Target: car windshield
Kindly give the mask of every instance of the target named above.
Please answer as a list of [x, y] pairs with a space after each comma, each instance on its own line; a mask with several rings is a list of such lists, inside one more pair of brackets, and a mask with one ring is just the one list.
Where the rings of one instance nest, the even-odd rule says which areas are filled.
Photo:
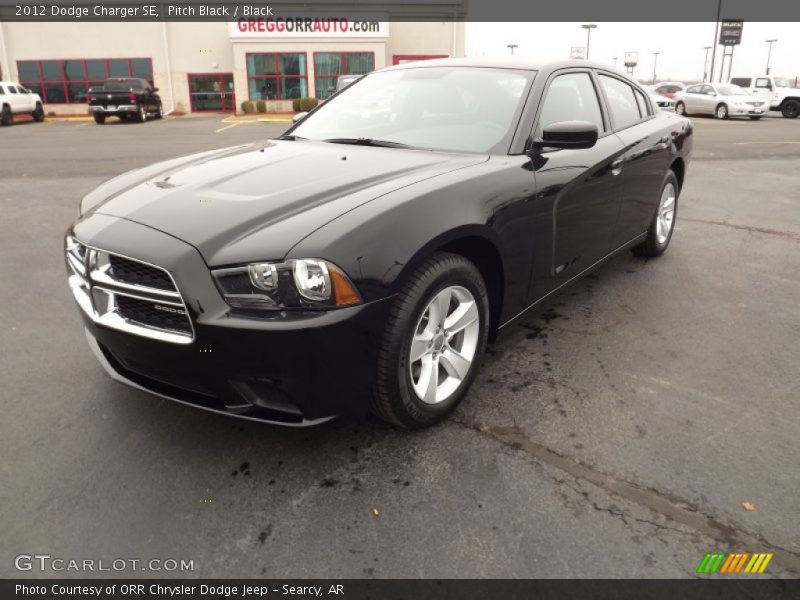
[[452, 67], [419, 67], [378, 72], [365, 76], [322, 105], [291, 132], [296, 138], [345, 143], [375, 143], [431, 150], [486, 153], [500, 150], [499, 146], [508, 144], [523, 103], [524, 93], [536, 72], [488, 68]]
[[142, 85], [141, 80], [132, 78], [128, 79], [118, 79], [106, 81], [103, 87], [104, 91], [111, 92], [126, 92], [132, 89], [142, 89]]
[[729, 96], [734, 96], [741, 95], [746, 96], [751, 95], [740, 87], [736, 85], [722, 85], [717, 87], [719, 94]]
[[776, 77], [775, 76], [774, 81], [776, 87], [787, 88], [792, 86], [790, 82], [787, 78], [780, 77]]

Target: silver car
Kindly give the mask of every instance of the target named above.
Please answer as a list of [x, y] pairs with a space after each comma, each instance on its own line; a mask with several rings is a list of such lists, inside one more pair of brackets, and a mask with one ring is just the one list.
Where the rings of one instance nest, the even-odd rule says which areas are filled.
[[762, 118], [769, 110], [767, 102], [751, 94], [746, 90], [736, 85], [728, 84], [703, 83], [690, 86], [684, 91], [678, 92], [674, 95], [675, 107], [675, 112], [681, 115], [698, 114], [710, 114], [719, 119], [725, 119], [736, 116], [747, 116], [751, 119], [756, 120]]

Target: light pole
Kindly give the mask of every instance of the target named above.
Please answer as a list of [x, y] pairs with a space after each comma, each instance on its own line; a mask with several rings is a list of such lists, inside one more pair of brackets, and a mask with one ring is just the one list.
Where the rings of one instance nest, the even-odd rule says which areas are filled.
[[581, 26], [581, 27], [587, 30], [587, 34], [586, 55], [586, 60], [589, 60], [590, 40], [591, 30], [598, 26], [595, 24], [585, 24]]
[[770, 64], [771, 54], [772, 44], [778, 41], [777, 39], [768, 39], [770, 40], [765, 40], [769, 45], [767, 61], [766, 66], [766, 75], [770, 75]]
[[512, 57], [514, 54], [514, 50], [519, 46], [516, 44], [507, 44], [507, 47], [510, 49]]
[[703, 48], [706, 50], [704, 64], [704, 71], [703, 80], [704, 84], [707, 80], [708, 72], [708, 52], [711, 48], [711, 46], [707, 46]]
[[660, 52], [653, 52], [654, 58], [654, 67], [652, 84], [655, 85], [656, 79], [657, 59]]

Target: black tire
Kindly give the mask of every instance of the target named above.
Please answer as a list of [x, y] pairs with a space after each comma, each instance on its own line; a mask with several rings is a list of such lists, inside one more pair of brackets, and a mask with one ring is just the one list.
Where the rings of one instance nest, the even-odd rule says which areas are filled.
[[685, 104], [684, 103], [679, 101], [675, 105], [675, 110], [676, 114], [680, 115], [685, 116], [689, 113], [686, 112]]
[[93, 115], [95, 123], [99, 125], [101, 125], [105, 123], [106, 119], [106, 115], [105, 115], [101, 113], [94, 113]]
[[[416, 429], [430, 426], [444, 419], [458, 404], [469, 390], [479, 366], [480, 359], [485, 349], [489, 326], [489, 299], [484, 280], [475, 265], [460, 255], [441, 252], [434, 255], [419, 267], [408, 279], [397, 296], [387, 322], [377, 360], [377, 378], [371, 408], [375, 415], [392, 424], [409, 429]], [[476, 350], [468, 371], [456, 388], [447, 398], [436, 404], [425, 404], [417, 395], [413, 388], [409, 362], [411, 341], [422, 316], [431, 300], [444, 289], [451, 286], [459, 286], [467, 289], [474, 299], [478, 314], [478, 333]]]
[[43, 107], [41, 103], [37, 103], [35, 109], [32, 113], [33, 120], [36, 122], [41, 122], [45, 120], [45, 115]]
[[0, 125], [5, 126], [10, 126], [13, 122], [13, 115], [9, 106], [4, 104], [0, 112]]
[[[674, 171], [669, 170], [659, 190], [659, 205], [655, 212], [644, 241], [631, 249], [633, 253], [639, 256], [649, 258], [657, 257], [663, 254], [669, 245], [674, 229], [674, 224], [678, 209], [680, 190], [678, 179]], [[660, 208], [660, 201], [665, 189], [668, 185], [672, 185], [675, 191], [673, 219], [670, 229], [665, 241], [659, 243], [658, 234], [658, 223]]]
[[146, 122], [147, 116], [147, 114], [146, 109], [144, 105], [140, 105], [137, 112], [135, 116], [135, 118], [137, 122], [142, 123]]
[[724, 120], [729, 118], [729, 111], [727, 105], [722, 103], [715, 108], [714, 115], [716, 119]]
[[749, 118], [752, 120], [759, 120], [763, 117], [761, 116], [750, 116]]
[[158, 106], [157, 111], [155, 114], [155, 118], [158, 119], [162, 119], [163, 117], [163, 107], [162, 103], [159, 103]]
[[796, 100], [785, 100], [781, 106], [781, 113], [784, 118], [797, 118], [800, 113], [800, 102]]

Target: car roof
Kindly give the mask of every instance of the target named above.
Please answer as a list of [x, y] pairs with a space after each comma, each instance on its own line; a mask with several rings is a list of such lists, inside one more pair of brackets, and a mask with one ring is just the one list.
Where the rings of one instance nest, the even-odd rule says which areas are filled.
[[509, 58], [450, 58], [434, 59], [408, 62], [384, 68], [382, 71], [445, 66], [458, 67], [475, 67], [509, 69], [537, 71], [550, 71], [565, 68], [590, 68], [601, 69], [616, 73], [627, 78], [626, 74], [610, 65], [582, 60], [569, 60], [550, 62], [539, 62], [524, 58]]

